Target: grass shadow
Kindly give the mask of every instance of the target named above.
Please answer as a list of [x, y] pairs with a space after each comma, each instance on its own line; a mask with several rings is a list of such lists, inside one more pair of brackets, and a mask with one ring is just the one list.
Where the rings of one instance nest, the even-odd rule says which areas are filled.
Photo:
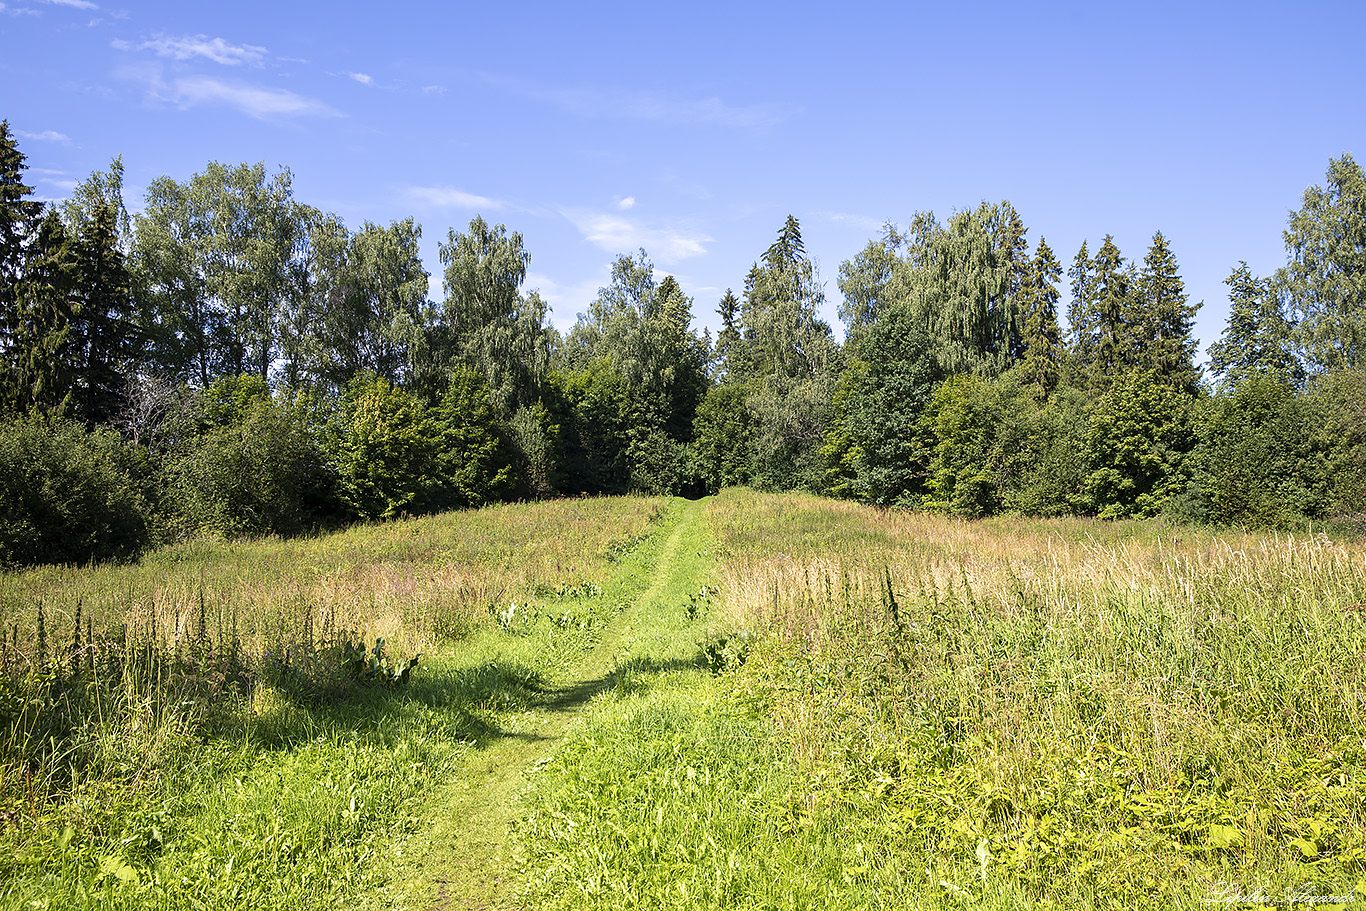
[[648, 690], [655, 680], [668, 673], [702, 670], [708, 670], [708, 661], [705, 652], [699, 649], [691, 658], [660, 659], [650, 656], [638, 656], [618, 665], [604, 675], [551, 690], [538, 704], [547, 710], [563, 713], [573, 712], [600, 694], [611, 691], [634, 695]]

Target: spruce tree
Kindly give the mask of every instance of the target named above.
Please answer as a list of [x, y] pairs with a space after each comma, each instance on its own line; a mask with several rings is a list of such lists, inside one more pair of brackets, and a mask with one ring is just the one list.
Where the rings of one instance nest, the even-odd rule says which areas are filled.
[[723, 378], [727, 381], [735, 381], [741, 378], [744, 372], [739, 355], [742, 340], [739, 329], [738, 318], [740, 303], [731, 290], [729, 288], [717, 307], [722, 321], [722, 328], [717, 337], [715, 353]]
[[1194, 316], [1200, 305], [1190, 305], [1175, 259], [1163, 234], [1159, 231], [1155, 235], [1133, 290], [1130, 318], [1132, 358], [1134, 365], [1148, 369], [1157, 381], [1192, 394], [1196, 391], [1200, 373], [1194, 364], [1196, 344], [1191, 335]]
[[1241, 262], [1224, 282], [1230, 287], [1231, 314], [1220, 340], [1208, 348], [1210, 368], [1227, 386], [1236, 388], [1249, 379], [1260, 376], [1276, 377], [1293, 386], [1300, 386], [1304, 380], [1304, 369], [1292, 347], [1293, 326], [1285, 315], [1281, 296], [1273, 281], [1254, 277], [1245, 262]]
[[76, 316], [73, 326], [73, 369], [75, 373], [76, 410], [89, 429], [113, 420], [122, 402], [128, 380], [136, 371], [140, 337], [133, 309], [130, 277], [118, 244], [118, 213], [112, 205], [102, 201], [96, 203], [74, 244]]
[[26, 249], [27, 265], [13, 292], [13, 304], [6, 314], [6, 336], [0, 368], [0, 393], [6, 410], [57, 417], [68, 409], [75, 380], [73, 324], [79, 317], [79, 307], [74, 293], [77, 282], [77, 260], [70, 237], [56, 211], [50, 211], [39, 224], [32, 242]]
[[1134, 363], [1133, 342], [1130, 320], [1130, 278], [1125, 269], [1124, 259], [1111, 235], [1107, 235], [1095, 258], [1095, 290], [1092, 302], [1096, 332], [1096, 353], [1091, 385], [1101, 388], [1108, 387], [1109, 381]]
[[1094, 301], [1095, 293], [1095, 264], [1088, 251], [1087, 242], [1083, 242], [1068, 272], [1071, 294], [1068, 315], [1072, 359], [1080, 370], [1087, 373], [1095, 361], [1097, 342]]
[[1021, 366], [1021, 379], [1038, 400], [1046, 399], [1057, 386], [1060, 376], [1060, 332], [1057, 320], [1058, 282], [1061, 276], [1061, 267], [1045, 240], [1041, 238], [1035, 253], [1024, 276], [1021, 289], [1022, 305], [1025, 315], [1025, 327], [1023, 335], [1023, 358]]
[[23, 183], [24, 157], [10, 131], [8, 121], [3, 119], [0, 123], [0, 368], [6, 372], [6, 398], [13, 401], [15, 378], [12, 374], [17, 361], [25, 357], [25, 353], [15, 349], [26, 329], [19, 311], [19, 285], [25, 269], [26, 248], [37, 225], [43, 208], [41, 203], [28, 199], [34, 190]]

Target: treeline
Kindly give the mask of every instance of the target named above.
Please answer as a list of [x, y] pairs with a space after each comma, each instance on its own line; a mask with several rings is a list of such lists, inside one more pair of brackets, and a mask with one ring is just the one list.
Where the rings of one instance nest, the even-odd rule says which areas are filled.
[[723, 327], [715, 339], [691, 329], [693, 302], [670, 276], [659, 281], [645, 251], [616, 259], [609, 284], [563, 338], [547, 323], [545, 302], [523, 287], [530, 257], [519, 234], [477, 218], [441, 242], [442, 299], [433, 303], [413, 220], [357, 228], [292, 198], [290, 172], [212, 163], [185, 182], [154, 180], [136, 217], [124, 209], [121, 160], [83, 182], [62, 206], [42, 206], [23, 183], [25, 160], [4, 122], [0, 127], [0, 559], [8, 564], [128, 557], [150, 544], [194, 536], [279, 534], [517, 498], [620, 492], [699, 493], [732, 484], [813, 491], [875, 503], [979, 516], [1006, 510], [1029, 514], [1153, 515], [1164, 510], [1197, 521], [1284, 525], [1327, 516], [1361, 516], [1366, 485], [1366, 389], [1358, 353], [1366, 333], [1366, 179], [1349, 155], [1331, 163], [1327, 188], [1311, 188], [1287, 229], [1288, 266], [1263, 279], [1240, 266], [1229, 279], [1234, 314], [1210, 361], [1220, 383], [1211, 388], [1194, 362], [1193, 315], [1173, 253], [1160, 233], [1141, 261], [1127, 261], [1110, 238], [1072, 259], [1066, 332], [1058, 319], [1064, 269], [1043, 239], [1030, 251], [1022, 219], [1008, 203], [985, 204], [943, 220], [919, 213], [904, 232], [891, 226], [839, 270], [845, 343], [818, 317], [824, 290], [793, 217], [719, 309]]

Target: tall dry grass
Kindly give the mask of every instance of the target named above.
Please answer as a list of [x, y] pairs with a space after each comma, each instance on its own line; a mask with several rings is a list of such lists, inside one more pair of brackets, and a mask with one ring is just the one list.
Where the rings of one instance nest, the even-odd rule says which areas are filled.
[[779, 724], [814, 780], [840, 784], [813, 788], [806, 800], [892, 813], [898, 822], [888, 841], [954, 886], [1064, 902], [1139, 903], [1139, 895], [1199, 901], [1221, 877], [1288, 887], [1312, 877], [1353, 885], [1366, 850], [1366, 549], [1320, 536], [1253, 535], [1173, 527], [1157, 522], [1098, 523], [1078, 519], [969, 522], [941, 516], [882, 511], [802, 497], [727, 492], [710, 507], [721, 549], [720, 602], [727, 624], [759, 631], [766, 642], [743, 676], [750, 693]]

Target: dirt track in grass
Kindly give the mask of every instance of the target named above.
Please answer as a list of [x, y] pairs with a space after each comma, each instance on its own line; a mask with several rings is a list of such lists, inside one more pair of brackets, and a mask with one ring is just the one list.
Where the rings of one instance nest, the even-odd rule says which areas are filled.
[[498, 730], [470, 752], [446, 785], [429, 796], [419, 831], [407, 841], [395, 877], [400, 907], [429, 909], [508, 909], [521, 907], [522, 882], [516, 859], [518, 796], [539, 764], [549, 758], [580, 721], [589, 702], [617, 684], [626, 668], [638, 684], [641, 676], [669, 671], [705, 674], [696, 643], [700, 619], [688, 615], [689, 600], [708, 580], [714, 557], [702, 501], [678, 501], [671, 507], [651, 536], [619, 561], [616, 574], [587, 609], [608, 617], [592, 645], [559, 665], [529, 709], [500, 717]]

